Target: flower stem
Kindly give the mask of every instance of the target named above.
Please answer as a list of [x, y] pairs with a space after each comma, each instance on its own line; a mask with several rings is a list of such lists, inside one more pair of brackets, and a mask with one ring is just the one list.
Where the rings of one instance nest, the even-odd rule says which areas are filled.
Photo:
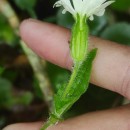
[[90, 51], [83, 61], [79, 64], [75, 64], [75, 66], [74, 68], [68, 84], [66, 85], [68, 86], [61, 86], [57, 93], [54, 97], [54, 104], [52, 114], [51, 113], [50, 117], [45, 125], [46, 126], [43, 126], [41, 130], [45, 130], [49, 127], [58, 123], [63, 116], [70, 108], [80, 97], [83, 93], [85, 93], [88, 88], [90, 77], [92, 66], [93, 61], [96, 55], [97, 49], [92, 49], [94, 50]]
[[48, 130], [46, 129], [52, 126], [57, 124], [57, 123], [61, 120], [55, 117], [55, 116], [51, 114], [48, 120], [42, 127], [40, 130]]
[[63, 95], [63, 97], [64, 99], [72, 88], [73, 82], [75, 82], [75, 77], [76, 79], [77, 73], [80, 65], [77, 61], [77, 63], [75, 63], [71, 76], [69, 81], [68, 85], [67, 85]]

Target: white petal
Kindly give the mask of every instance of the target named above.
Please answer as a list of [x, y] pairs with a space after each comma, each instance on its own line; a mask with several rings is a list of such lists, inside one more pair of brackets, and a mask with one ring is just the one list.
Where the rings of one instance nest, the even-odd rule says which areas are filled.
[[94, 14], [92, 13], [96, 10], [95, 9], [101, 6], [102, 2], [106, 1], [104, 0], [98, 0], [98, 3], [97, 0], [95, 0], [93, 4], [92, 2], [91, 5], [90, 4], [87, 14], [88, 12], [88, 15]]
[[92, 21], [94, 20], [94, 16], [92, 15], [88, 18]]
[[102, 16], [104, 14], [105, 10], [106, 7], [110, 5], [110, 4], [114, 2], [114, 0], [106, 1], [108, 0], [58, 0], [54, 5], [54, 7], [58, 7], [62, 6], [64, 7], [64, 11], [63, 9], [62, 13], [66, 13], [66, 11], [70, 12], [73, 16], [77, 16], [76, 15], [78, 12], [80, 16], [81, 14], [82, 16], [87, 15], [87, 18], [88, 16], [91, 21], [92, 19], [93, 21], [94, 17], [93, 15]]
[[105, 10], [105, 8], [114, 2], [115, 1], [109, 1], [105, 3], [100, 6], [100, 7], [96, 9], [94, 14], [98, 16], [102, 16], [104, 14]]
[[79, 13], [81, 12], [82, 8], [83, 1], [81, 0], [73, 0], [73, 3], [75, 11]]
[[106, 2], [102, 4], [99, 6], [98, 6], [90, 12], [89, 13], [88, 15], [90, 16], [93, 15], [102, 16], [105, 12], [105, 8], [110, 5], [110, 4], [114, 2], [115, 1], [109, 1], [107, 2]]
[[65, 14], [67, 12], [66, 9], [63, 9], [62, 14]]
[[91, 6], [93, 2], [93, 0], [84, 0], [83, 3], [83, 5], [82, 10], [83, 14], [87, 14], [87, 13], [91, 8]]
[[95, 9], [101, 6], [101, 4], [105, 2], [107, 0], [84, 0], [83, 5], [84, 6], [83, 9], [85, 11], [83, 11], [86, 15], [90, 16], [94, 11]]
[[100, 10], [104, 9], [108, 6], [114, 2], [116, 1], [109, 1], [107, 2], [106, 2], [100, 6]]
[[52, 8], [57, 7], [63, 6], [62, 5], [61, 1], [57, 1], [53, 6], [54, 7]]
[[[73, 8], [71, 3], [70, 0], [61, 0], [57, 1], [54, 5], [54, 7], [56, 7], [63, 6], [65, 10], [69, 12], [73, 15], [75, 15], [75, 11], [74, 8]], [[64, 9], [63, 12], [64, 13], [65, 13]]]
[[95, 15], [100, 16], [104, 15], [105, 11], [105, 9], [101, 9], [103, 10], [99, 10], [99, 11], [95, 13]]

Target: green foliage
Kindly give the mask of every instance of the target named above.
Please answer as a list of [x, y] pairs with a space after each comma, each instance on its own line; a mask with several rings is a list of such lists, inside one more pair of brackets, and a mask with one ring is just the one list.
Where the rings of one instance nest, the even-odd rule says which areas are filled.
[[28, 105], [32, 102], [33, 98], [33, 96], [31, 92], [25, 92], [19, 95], [15, 95], [13, 94], [12, 85], [10, 81], [6, 79], [2, 78], [0, 78], [0, 108], [4, 108], [9, 109], [15, 105]]
[[23, 10], [28, 11], [28, 12], [30, 15], [31, 16], [35, 18], [36, 18], [36, 13], [35, 15], [34, 8], [35, 6], [37, 1], [35, 0], [14, 0], [14, 1], [19, 8]]
[[43, 100], [43, 94], [40, 88], [38, 80], [37, 81], [36, 77], [33, 77], [33, 87], [35, 92], [35, 96], [42, 100]]
[[15, 0], [15, 2], [18, 6], [20, 8], [23, 10], [28, 10], [28, 8], [31, 9], [33, 9], [36, 3], [36, 0]]
[[116, 0], [116, 2], [111, 5], [113, 9], [120, 11], [125, 11], [129, 9], [130, 9], [130, 0]]
[[15, 45], [13, 43], [15, 42], [17, 38], [15, 34], [13, 29], [12, 29], [8, 23], [6, 18], [1, 14], [0, 15], [0, 44], [2, 42], [6, 42], [10, 44], [11, 45]]
[[10, 106], [12, 97], [11, 91], [12, 87], [11, 89], [12, 86], [11, 82], [3, 78], [0, 78], [0, 107], [5, 107]]
[[2, 75], [5, 69], [4, 67], [0, 66], [0, 77]]
[[4, 126], [6, 121], [5, 117], [1, 116], [0, 117], [0, 128], [2, 128], [3, 124]]
[[102, 37], [109, 40], [114, 41], [118, 43], [121, 43], [126, 45], [130, 45], [130, 24], [126, 23], [116, 23], [118, 24], [114, 24], [108, 27], [102, 32], [101, 37]]
[[56, 13], [56, 18], [57, 24], [63, 26], [64, 27], [71, 28], [74, 23], [74, 20], [71, 14], [67, 12], [67, 13], [63, 15], [62, 12], [63, 9], [61, 8], [59, 8], [57, 14]]
[[100, 17], [95, 16], [93, 21], [88, 21], [88, 23], [90, 30], [90, 34], [92, 35], [96, 35], [97, 36], [108, 23], [108, 18], [106, 14]]
[[68, 83], [64, 84], [64, 85], [62, 84], [57, 93], [54, 97], [54, 103], [52, 113], [51, 112], [50, 117], [46, 124], [40, 129], [42, 130], [46, 130], [46, 128], [54, 124], [60, 120], [65, 112], [67, 112], [74, 103], [79, 99], [81, 95], [85, 93], [85, 92], [88, 88], [88, 86], [90, 78], [91, 70], [93, 61], [96, 55], [97, 51], [97, 49], [92, 49], [94, 50], [90, 51], [83, 61], [80, 62], [82, 63], [76, 63], [73, 70], [72, 74]]
[[74, 104], [87, 89], [88, 87], [90, 77], [92, 65], [92, 63], [96, 55], [97, 50], [95, 49], [91, 51], [82, 63], [81, 62], [79, 66], [75, 65], [73, 72], [68, 85], [67, 86], [66, 88], [66, 84], [60, 88], [55, 96], [54, 101], [54, 109], [53, 113], [56, 117], [60, 118], [62, 115], [63, 114]]
[[59, 67], [53, 64], [49, 63], [47, 63], [47, 69], [46, 67], [47, 71], [47, 72], [49, 76], [52, 86], [55, 92], [57, 92], [61, 86], [61, 84], [65, 84], [67, 80], [68, 82], [70, 75], [70, 71], [67, 70]]
[[14, 103], [14, 104], [18, 104], [27, 106], [32, 102], [33, 98], [33, 96], [31, 92], [26, 92], [22, 93], [22, 94], [18, 96], [13, 99]]

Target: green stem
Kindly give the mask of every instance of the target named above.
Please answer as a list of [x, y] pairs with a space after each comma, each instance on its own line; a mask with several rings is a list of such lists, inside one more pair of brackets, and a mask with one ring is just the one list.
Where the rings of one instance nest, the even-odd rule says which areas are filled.
[[60, 120], [53, 115], [50, 115], [50, 117], [46, 123], [44, 124], [40, 130], [45, 130], [50, 127], [57, 124], [59, 121]]
[[53, 92], [51, 86], [51, 85], [48, 79], [44, 74], [45, 74], [45, 70], [43, 65], [42, 67], [42, 63], [40, 58], [30, 49], [29, 49], [23, 41], [20, 41], [21, 46], [27, 56], [28, 59], [31, 65], [34, 72], [36, 78], [37, 78], [39, 85], [40, 88], [43, 94], [43, 98], [48, 106], [48, 107], [51, 112], [52, 108], [53, 96]]
[[75, 77], [76, 79], [77, 73], [80, 65], [77, 61], [77, 63], [75, 63], [72, 74], [70, 78], [69, 82], [64, 92], [63, 97], [64, 99], [66, 97], [68, 93], [71, 89], [73, 85], [73, 82], [75, 82]]
[[94, 50], [90, 51], [83, 61], [80, 63], [75, 64], [75, 66], [72, 73], [71, 77], [67, 86], [61, 86], [54, 98], [54, 105], [52, 113], [49, 119], [45, 125], [46, 126], [43, 126], [41, 130], [45, 130], [49, 127], [59, 122], [62, 117], [64, 113], [68, 111], [73, 104], [78, 100], [83, 93], [85, 93], [88, 88], [89, 82], [92, 66], [93, 61], [96, 55], [97, 49], [92, 49]]

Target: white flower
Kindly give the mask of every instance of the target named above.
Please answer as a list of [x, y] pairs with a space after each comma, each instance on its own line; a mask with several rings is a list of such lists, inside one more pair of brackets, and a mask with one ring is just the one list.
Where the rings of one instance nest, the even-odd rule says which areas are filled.
[[102, 16], [104, 14], [105, 10], [105, 8], [114, 2], [114, 0], [109, 1], [105, 0], [61, 0], [57, 1], [54, 5], [54, 7], [58, 7], [63, 6], [64, 8], [64, 10], [62, 12], [63, 14], [67, 12], [66, 11], [70, 12], [76, 19], [76, 15], [79, 14], [81, 16], [85, 16], [85, 15], [91, 20], [95, 19], [94, 18], [93, 15], [100, 16]]

